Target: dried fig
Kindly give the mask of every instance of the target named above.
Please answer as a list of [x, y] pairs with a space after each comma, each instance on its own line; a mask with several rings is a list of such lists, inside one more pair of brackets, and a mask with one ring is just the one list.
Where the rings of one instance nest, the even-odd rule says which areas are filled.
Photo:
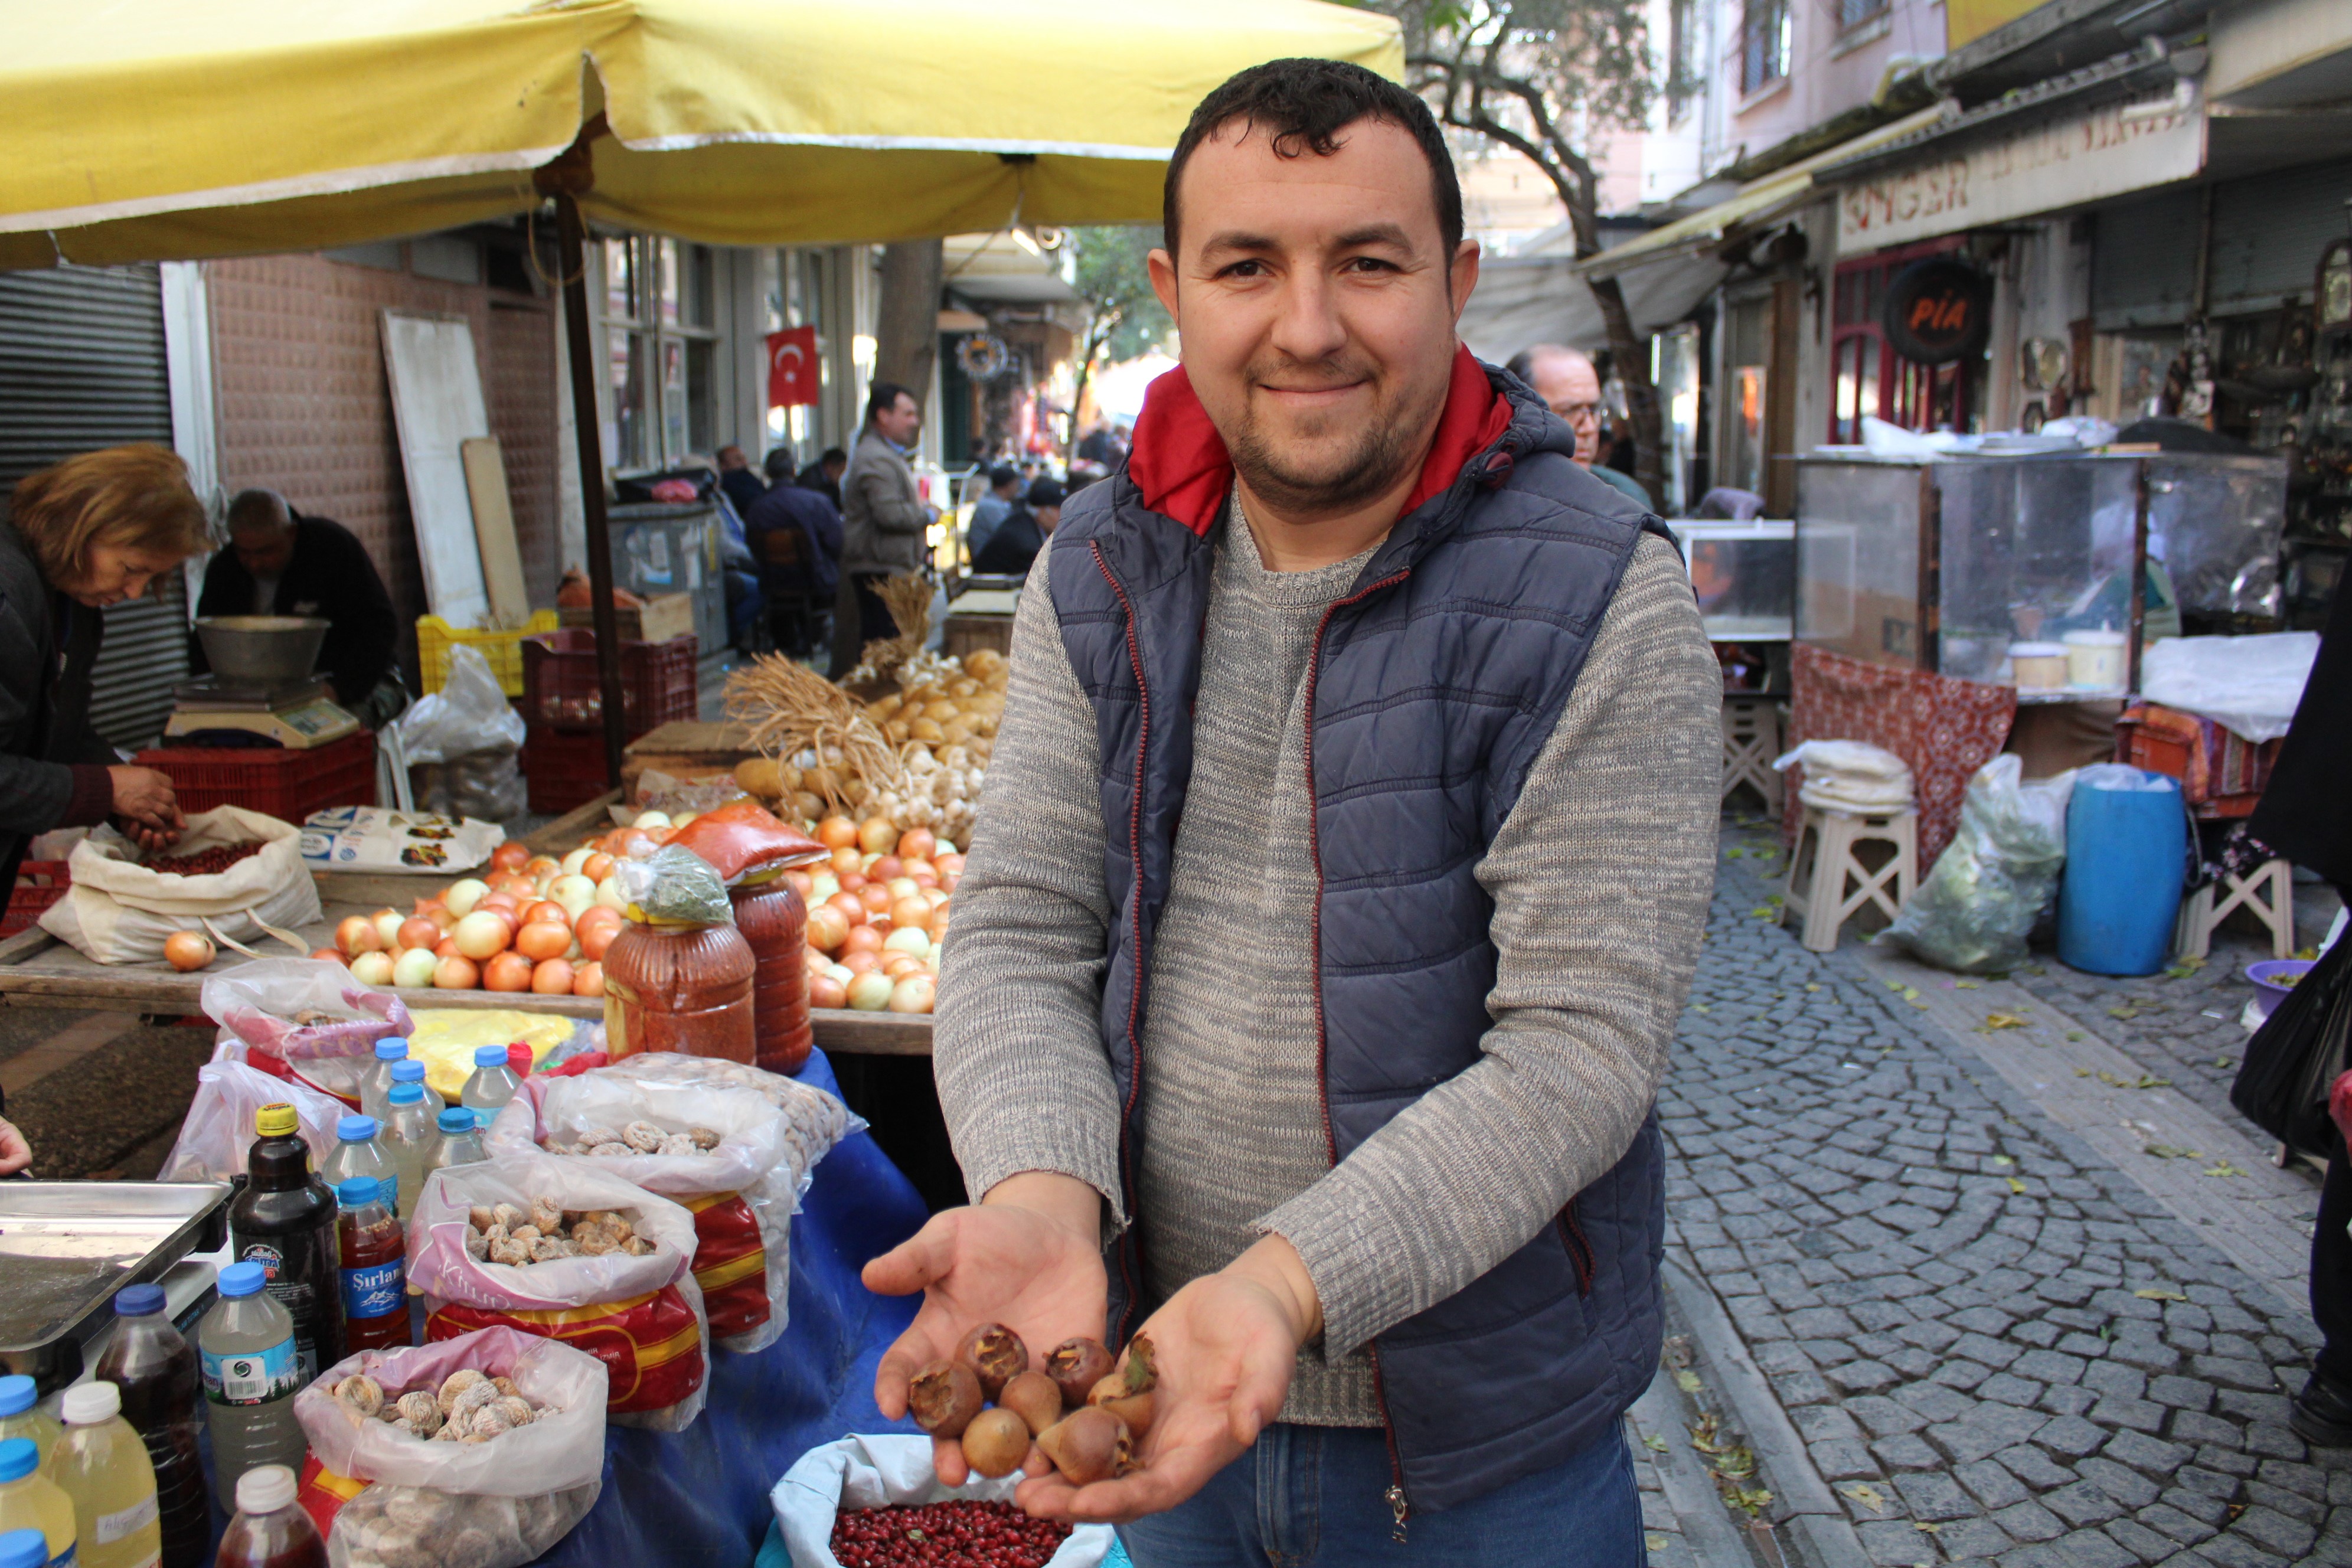
[[520, 1390], [509, 1377], [503, 1375], [492, 1375], [490, 1381], [501, 1396], [520, 1396]]
[[507, 1227], [509, 1232], [527, 1218], [527, 1212], [521, 1207], [511, 1203], [501, 1202], [492, 1206], [492, 1215], [495, 1222]]
[[985, 1409], [973, 1417], [961, 1435], [961, 1442], [965, 1459], [973, 1470], [989, 1479], [1004, 1478], [1021, 1466], [1032, 1442], [1032, 1434], [1024, 1418], [1007, 1408]]
[[469, 1223], [467, 1228], [464, 1244], [467, 1254], [476, 1261], [486, 1261], [488, 1258], [488, 1240], [486, 1235]]
[[982, 1410], [984, 1398], [977, 1373], [961, 1362], [937, 1362], [924, 1368], [909, 1382], [908, 1408], [918, 1426], [935, 1437], [958, 1437]]
[[590, 1147], [585, 1152], [593, 1157], [604, 1158], [628, 1157], [636, 1152], [627, 1145], [615, 1140]]
[[667, 1134], [652, 1123], [640, 1120], [630, 1123], [621, 1131], [621, 1140], [632, 1149], [640, 1152], [650, 1153], [657, 1151]]
[[431, 1436], [444, 1423], [444, 1415], [434, 1394], [422, 1391], [415, 1391], [401, 1395], [397, 1403], [398, 1415], [420, 1436]]
[[383, 1391], [375, 1380], [363, 1374], [355, 1373], [343, 1378], [335, 1387], [333, 1392], [337, 1399], [362, 1417], [374, 1415], [382, 1407], [384, 1402]]
[[469, 1207], [468, 1213], [469, 1222], [475, 1229], [486, 1232], [495, 1221], [495, 1215], [490, 1205], [474, 1205]]
[[509, 1239], [527, 1247], [541, 1239], [542, 1233], [539, 1227], [527, 1223], [513, 1228], [509, 1233]]
[[657, 1250], [657, 1246], [651, 1238], [642, 1236], [631, 1236], [623, 1244], [623, 1249], [632, 1256], [650, 1256]]
[[448, 1404], [447, 1414], [451, 1421], [458, 1421], [487, 1407], [501, 1396], [486, 1376], [477, 1373], [477, 1381], [467, 1384]]
[[445, 1417], [450, 1413], [458, 1398], [473, 1384], [488, 1383], [486, 1375], [474, 1369], [462, 1369], [448, 1374], [436, 1392], [436, 1402]]
[[959, 1347], [958, 1359], [973, 1369], [987, 1397], [995, 1399], [1008, 1380], [1028, 1370], [1029, 1361], [1026, 1346], [1017, 1334], [1003, 1324], [991, 1322], [975, 1327]]
[[1017, 1414], [1032, 1435], [1041, 1433], [1062, 1418], [1064, 1402], [1061, 1391], [1051, 1377], [1041, 1372], [1024, 1372], [1008, 1381], [998, 1394], [998, 1406]]
[[1043, 1370], [1057, 1385], [1064, 1403], [1073, 1408], [1083, 1406], [1095, 1385], [1114, 1371], [1115, 1360], [1100, 1342], [1087, 1338], [1074, 1338], [1056, 1347], [1046, 1358]]
[[1068, 1481], [1080, 1487], [1125, 1473], [1133, 1464], [1130, 1433], [1123, 1422], [1108, 1411], [1098, 1406], [1089, 1406], [1074, 1412], [1036, 1438], [1037, 1445]]
[[678, 1157], [692, 1156], [700, 1152], [699, 1146], [684, 1134], [673, 1134], [665, 1138], [655, 1152], [665, 1157]]
[[530, 1248], [526, 1245], [502, 1238], [490, 1243], [488, 1260], [492, 1263], [512, 1266], [526, 1265], [532, 1261]]
[[550, 1237], [534, 1240], [530, 1245], [531, 1262], [539, 1263], [556, 1261], [571, 1256], [570, 1243], [562, 1239]]
[[689, 1128], [686, 1134], [694, 1143], [698, 1150], [708, 1151], [717, 1148], [722, 1141], [721, 1133], [712, 1129], [698, 1126]]
[[529, 1425], [537, 1418], [538, 1412], [521, 1396], [509, 1394], [497, 1399], [489, 1408], [498, 1412], [509, 1429]]

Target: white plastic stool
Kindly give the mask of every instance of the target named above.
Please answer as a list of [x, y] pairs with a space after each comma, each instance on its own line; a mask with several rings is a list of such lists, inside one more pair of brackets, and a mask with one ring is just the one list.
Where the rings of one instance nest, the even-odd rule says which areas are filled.
[[2294, 951], [2292, 868], [2285, 859], [2276, 858], [2263, 863], [2244, 878], [2222, 872], [2228, 891], [2217, 903], [2217, 886], [2211, 882], [2189, 894], [2181, 904], [2176, 930], [2177, 956], [2204, 958], [2209, 952], [2211, 935], [2232, 909], [2243, 906], [2271, 931], [2273, 957], [2284, 960]]
[[1742, 782], [1753, 785], [1763, 799], [1768, 815], [1777, 816], [1781, 811], [1783, 777], [1770, 764], [1781, 752], [1780, 713], [1777, 699], [1727, 694], [1722, 700], [1720, 721], [1723, 742], [1722, 799], [1727, 799]]
[[[1910, 806], [1894, 812], [1850, 813], [1805, 805], [1776, 923], [1784, 923], [1790, 911], [1801, 915], [1801, 940], [1809, 951], [1832, 952], [1843, 922], [1868, 904], [1877, 907], [1891, 921], [1913, 894], [1916, 880], [1916, 816]], [[1874, 871], [1864, 865], [1854, 851], [1864, 843], [1884, 843], [1893, 851]]]

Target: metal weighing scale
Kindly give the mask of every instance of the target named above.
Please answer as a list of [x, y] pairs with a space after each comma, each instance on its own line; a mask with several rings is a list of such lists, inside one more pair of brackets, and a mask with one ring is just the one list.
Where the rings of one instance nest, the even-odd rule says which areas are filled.
[[246, 731], [290, 749], [307, 749], [329, 743], [360, 730], [359, 721], [326, 697], [327, 679], [316, 675], [278, 682], [239, 680], [215, 674], [184, 682], [174, 687], [175, 707], [163, 730], [166, 739], [184, 739], [224, 731]]

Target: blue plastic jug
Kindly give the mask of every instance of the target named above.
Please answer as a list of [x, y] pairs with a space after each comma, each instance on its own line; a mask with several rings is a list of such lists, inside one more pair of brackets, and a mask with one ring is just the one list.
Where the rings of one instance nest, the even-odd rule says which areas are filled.
[[2188, 822], [2178, 784], [2166, 778], [2162, 789], [2119, 789], [2077, 781], [2068, 808], [2066, 863], [2058, 904], [2058, 957], [2070, 967], [2089, 973], [2122, 976], [2150, 974], [2165, 966], [2171, 950], [2177, 915], [2183, 894]]

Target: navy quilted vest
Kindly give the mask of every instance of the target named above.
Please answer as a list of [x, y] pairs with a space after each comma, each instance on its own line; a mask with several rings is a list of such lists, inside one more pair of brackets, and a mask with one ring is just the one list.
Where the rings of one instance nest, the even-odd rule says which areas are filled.
[[[1401, 521], [1320, 626], [1307, 676], [1307, 767], [1316, 795], [1315, 841], [1320, 884], [1316, 924], [1327, 1134], [1335, 1163], [1428, 1089], [1477, 1062], [1496, 964], [1487, 898], [1473, 875], [1561, 712], [1640, 533], [1663, 527], [1572, 463], [1572, 435], [1518, 384], [1490, 369], [1489, 378], [1515, 399], [1511, 424], [1452, 484]], [[1557, 1463], [1611, 1431], [1658, 1366], [1664, 1188], [1662, 1141], [1653, 1113], [1622, 1159], [1530, 1242], [1457, 1294], [1377, 1337], [1372, 1356], [1403, 1493], [1413, 1508], [1441, 1510]], [[1051, 587], [1072, 669], [1095, 709], [1112, 924], [1100, 1025], [1123, 1097], [1122, 1169], [1132, 1208], [1142, 1010], [1150, 1004], [1150, 956], [1188, 784], [1213, 546], [1181, 522], [1148, 510], [1125, 470], [1070, 499], [1052, 545]], [[1140, 1274], [1131, 1226], [1112, 1264], [1112, 1329], [1123, 1338]]]

